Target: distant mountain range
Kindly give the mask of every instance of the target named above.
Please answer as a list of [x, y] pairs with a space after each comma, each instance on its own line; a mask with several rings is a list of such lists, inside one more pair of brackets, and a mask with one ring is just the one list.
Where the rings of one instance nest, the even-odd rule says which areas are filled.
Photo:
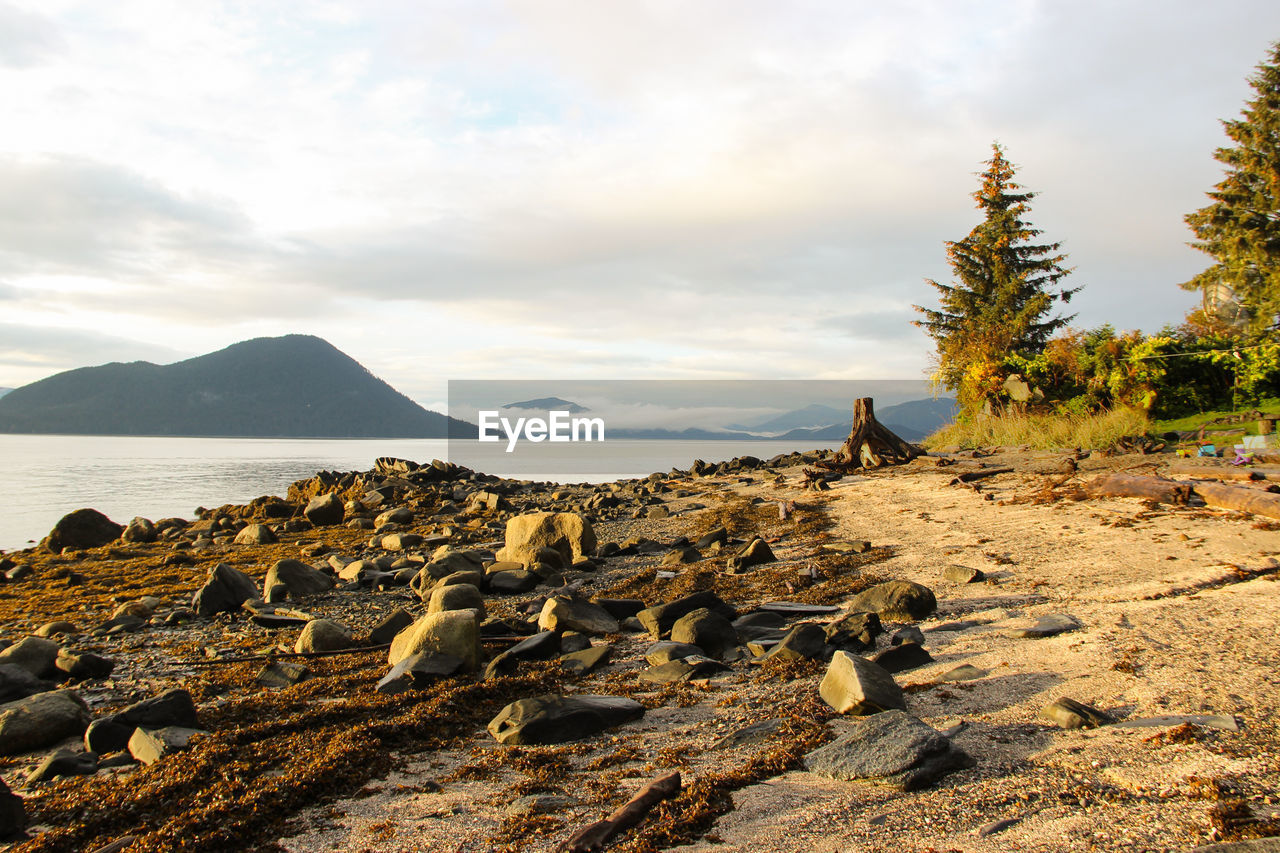
[[507, 409], [519, 409], [545, 411], [567, 411], [573, 414], [589, 411], [588, 407], [557, 397], [546, 397], [536, 399], [505, 404], [502, 408]]
[[[956, 401], [952, 398], [935, 398], [913, 401], [877, 408], [875, 412], [877, 420], [905, 440], [913, 442], [919, 441], [938, 429], [954, 421], [957, 410]], [[851, 413], [842, 415], [846, 421], [819, 427], [793, 429], [777, 437], [790, 440], [813, 440], [817, 441], [842, 440], [848, 436], [852, 428], [852, 418]], [[779, 422], [806, 410], [802, 409], [778, 417]]]
[[66, 371], [12, 391], [0, 398], [0, 433], [321, 438], [420, 438], [475, 437], [476, 427], [422, 408], [323, 339], [305, 334], [248, 340], [209, 354], [162, 366], [147, 362], [115, 363]]

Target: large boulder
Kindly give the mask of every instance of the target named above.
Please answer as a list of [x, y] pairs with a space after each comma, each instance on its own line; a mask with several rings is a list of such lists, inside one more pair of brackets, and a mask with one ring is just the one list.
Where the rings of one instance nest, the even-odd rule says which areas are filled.
[[335, 492], [322, 495], [317, 495], [310, 500], [303, 511], [304, 516], [315, 526], [335, 525], [343, 522], [345, 513], [344, 502]]
[[861, 721], [848, 733], [809, 754], [806, 759], [807, 768], [820, 775], [844, 781], [866, 779], [904, 791], [915, 790], [929, 785], [951, 771], [971, 766], [972, 762], [968, 755], [953, 746], [949, 738], [902, 710], [890, 710]]
[[501, 561], [514, 561], [529, 565], [538, 561], [537, 551], [542, 548], [555, 549], [564, 559], [565, 565], [571, 565], [576, 558], [594, 555], [597, 547], [597, 540], [590, 522], [578, 513], [567, 513], [541, 512], [516, 516], [508, 521], [505, 536], [505, 547], [497, 553], [496, 558]]
[[84, 731], [90, 720], [90, 714], [84, 701], [76, 692], [69, 690], [58, 690], [41, 693], [16, 701], [0, 705], [0, 755], [11, 755], [29, 752], [50, 746], [67, 737], [77, 735]]
[[906, 710], [904, 694], [891, 675], [881, 667], [858, 656], [845, 651], [836, 651], [819, 686], [819, 692], [822, 699], [840, 714], [868, 715], [892, 709]]
[[0, 651], [0, 665], [11, 665], [21, 667], [37, 678], [46, 678], [52, 676], [55, 672], [60, 645], [55, 641], [38, 637], [30, 636]]
[[452, 584], [435, 588], [430, 594], [428, 601], [427, 612], [432, 613], [459, 610], [475, 610], [482, 618], [485, 614], [485, 604], [483, 595], [477, 587], [470, 584]]
[[124, 529], [121, 535], [121, 539], [128, 542], [143, 543], [152, 543], [158, 538], [159, 532], [152, 521], [143, 517], [134, 517]]
[[257, 585], [249, 576], [225, 563], [220, 563], [210, 570], [206, 584], [193, 595], [192, 607], [200, 616], [208, 617], [220, 612], [233, 612], [239, 609], [244, 602], [259, 595]]
[[902, 622], [923, 619], [936, 610], [937, 604], [935, 595], [929, 588], [917, 583], [903, 580], [894, 580], [878, 584], [856, 595], [850, 602], [850, 611], [876, 612], [881, 619]]
[[63, 549], [93, 548], [108, 544], [120, 538], [125, 527], [112, 521], [108, 517], [94, 509], [83, 508], [63, 516], [40, 544], [43, 549], [55, 554], [61, 553]]
[[50, 686], [33, 675], [26, 668], [11, 664], [0, 664], [0, 702], [8, 702], [19, 699], [45, 691]]
[[424, 652], [433, 652], [456, 657], [463, 661], [463, 668], [467, 671], [477, 671], [480, 662], [479, 622], [474, 610], [467, 609], [446, 611], [426, 614], [396, 635], [391, 644], [387, 661], [392, 667], [407, 657]]
[[352, 634], [346, 626], [334, 620], [326, 619], [311, 619], [303, 628], [295, 644], [295, 653], [304, 653], [336, 651], [348, 648], [354, 645]]
[[622, 697], [586, 695], [572, 696], [544, 695], [514, 702], [506, 706], [488, 724], [488, 730], [495, 739], [507, 745], [542, 744], [560, 743], [585, 738], [621, 724], [642, 718], [645, 709], [636, 701]]
[[268, 525], [257, 523], [247, 525], [238, 532], [233, 540], [236, 545], [261, 545], [278, 543], [278, 538]]
[[104, 754], [125, 749], [135, 729], [142, 727], [156, 729], [172, 726], [193, 727], [198, 725], [196, 709], [191, 694], [183, 688], [173, 688], [151, 698], [138, 702], [119, 713], [105, 716], [93, 721], [85, 732], [84, 741], [87, 751]]
[[295, 559], [282, 559], [274, 564], [268, 571], [263, 583], [263, 596], [264, 600], [277, 584], [284, 585], [288, 591], [289, 597], [294, 599], [304, 596], [322, 593], [332, 588], [334, 584], [331, 576]]
[[700, 591], [667, 603], [647, 608], [637, 613], [637, 618], [650, 633], [655, 640], [660, 639], [671, 630], [677, 620], [695, 610], [705, 608], [732, 620], [737, 618], [737, 612], [711, 591]]
[[544, 604], [539, 616], [538, 624], [539, 630], [560, 632], [573, 631], [591, 635], [605, 635], [620, 632], [620, 624], [611, 614], [599, 605], [580, 599], [563, 596], [551, 596]]
[[673, 625], [670, 635], [672, 642], [692, 644], [700, 648], [708, 656], [714, 658], [724, 658], [726, 653], [738, 645], [738, 634], [732, 623], [721, 614], [706, 608], [699, 608], [679, 618]]

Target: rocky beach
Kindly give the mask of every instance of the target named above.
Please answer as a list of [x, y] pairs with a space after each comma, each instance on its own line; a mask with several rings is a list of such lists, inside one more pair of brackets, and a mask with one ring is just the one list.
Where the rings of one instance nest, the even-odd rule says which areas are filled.
[[321, 472], [277, 496], [200, 511], [195, 519], [110, 520], [88, 509], [67, 516], [38, 547], [1, 557], [0, 827], [13, 851], [433, 850], [994, 851], [1265, 849], [1280, 832], [1280, 697], [1275, 604], [1280, 565], [1280, 520], [1205, 504], [1191, 487], [1143, 498], [1103, 496], [1097, 484], [1113, 474], [1218, 483], [1269, 495], [1280, 469], [1239, 470], [1215, 460], [1189, 467], [1169, 453], [1121, 454], [1001, 448], [930, 455], [841, 477], [812, 475], [821, 453], [733, 459], [611, 484], [580, 486], [501, 480], [451, 465], [382, 458], [370, 472]]

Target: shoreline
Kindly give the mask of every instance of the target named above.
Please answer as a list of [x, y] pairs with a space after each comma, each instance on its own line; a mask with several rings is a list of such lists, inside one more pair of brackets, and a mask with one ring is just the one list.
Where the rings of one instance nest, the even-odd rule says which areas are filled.
[[[605, 487], [515, 487], [510, 481], [430, 479], [384, 470], [391, 492], [368, 520], [394, 505], [411, 511], [413, 521], [381, 532], [340, 526], [288, 530], [271, 502], [218, 509], [188, 532], [258, 521], [282, 526], [279, 544], [239, 545], [212, 535], [207, 546], [174, 548], [186, 531], [155, 543], [116, 543], [60, 555], [28, 554], [33, 574], [0, 587], [4, 638], [13, 641], [60, 617], [78, 625], [60, 644], [115, 660], [115, 673], [73, 685], [97, 718], [178, 685], [190, 690], [207, 738], [146, 768], [133, 765], [22, 787], [22, 781], [49, 750], [0, 760], [0, 775], [23, 799], [41, 833], [14, 850], [91, 849], [136, 833], [133, 850], [159, 850], [182, 837], [200, 849], [241, 849], [273, 840], [296, 852], [324, 849], [554, 849], [572, 830], [603, 816], [659, 771], [680, 769], [686, 790], [620, 839], [619, 850], [663, 849], [677, 838], [698, 850], [789, 850], [812, 845], [892, 850], [928, 846], [967, 850], [1183, 849], [1212, 840], [1212, 808], [1238, 801], [1262, 816], [1280, 778], [1274, 729], [1280, 707], [1270, 635], [1275, 529], [1266, 521], [1197, 507], [1146, 506], [1132, 499], [1065, 499], [1066, 485], [1114, 470], [1159, 468], [1166, 457], [1074, 457], [1069, 475], [1063, 453], [938, 456], [845, 477], [823, 493], [800, 489], [797, 459], [702, 477], [658, 476]], [[790, 622], [829, 624], [864, 590], [893, 578], [921, 584], [936, 592], [937, 609], [917, 620], [885, 619], [877, 655], [899, 628], [920, 627], [932, 662], [895, 673], [909, 712], [950, 738], [975, 761], [920, 792], [902, 793], [865, 781], [836, 781], [804, 769], [805, 754], [858, 724], [817, 697], [825, 660], [753, 663], [749, 652], [729, 654], [720, 672], [660, 686], [637, 679], [653, 637], [636, 629], [586, 638], [613, 656], [596, 672], [571, 676], [554, 657], [487, 680], [478, 674], [447, 677], [428, 689], [386, 696], [372, 689], [388, 668], [385, 650], [303, 659], [312, 676], [291, 688], [261, 688], [254, 681], [268, 659], [288, 661], [299, 627], [263, 628], [245, 614], [169, 621], [218, 561], [243, 569], [258, 583], [273, 561], [292, 557], [322, 565], [332, 555], [429, 559], [444, 527], [452, 548], [493, 554], [511, 518], [542, 508], [587, 515], [599, 540], [622, 550], [551, 575], [591, 598], [641, 599], [649, 606], [700, 590], [715, 593], [741, 616], [779, 599], [806, 604]], [[483, 727], [506, 702], [549, 690], [634, 697], [646, 708], [643, 719], [564, 746], [499, 746]], [[373, 581], [281, 603], [276, 610], [341, 621], [360, 639], [396, 606], [420, 615], [427, 607], [408, 586]], [[1068, 732], [1039, 718], [1041, 708], [1061, 695], [1094, 705], [1121, 723]], [[524, 593], [484, 595], [488, 615], [534, 631], [529, 607], [561, 588], [544, 583]], [[1125, 722], [1171, 714], [1231, 717], [1239, 731], [1182, 723], [1133, 730]], [[133, 629], [94, 633], [114, 612], [151, 594], [160, 600]], [[758, 534], [777, 559], [730, 575], [725, 560]], [[1069, 614], [1081, 627], [1040, 640], [1012, 636], [1044, 615]], [[740, 543], [665, 563], [672, 553], [721, 525]], [[983, 466], [1014, 469], [967, 486], [946, 486], [955, 473]], [[294, 514], [309, 496], [341, 485], [311, 480], [289, 491]], [[978, 583], [958, 584], [943, 576], [955, 564], [986, 573]], [[1217, 830], [1224, 837], [1267, 824], [1242, 822], [1238, 811]], [[396, 533], [427, 537], [402, 552], [381, 547]], [[987, 674], [968, 681], [939, 680], [965, 662]], [[767, 722], [773, 729], [727, 746], [723, 738]], [[488, 660], [513, 644], [493, 633], [482, 644]], [[242, 766], [243, 780], [228, 787], [219, 767]], [[280, 814], [263, 818], [268, 791]], [[346, 492], [372, 485], [355, 477]], [[287, 746], [291, 759], [265, 756]]]

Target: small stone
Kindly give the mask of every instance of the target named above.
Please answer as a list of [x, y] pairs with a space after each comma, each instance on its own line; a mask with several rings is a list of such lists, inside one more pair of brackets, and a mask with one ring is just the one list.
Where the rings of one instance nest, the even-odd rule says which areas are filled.
[[727, 571], [731, 574], [740, 572], [751, 567], [776, 561], [776, 558], [769, 546], [763, 539], [758, 537], [752, 540], [735, 555], [729, 558], [727, 562]]
[[28, 777], [28, 783], [44, 782], [59, 777], [92, 775], [98, 770], [98, 758], [96, 754], [85, 752], [75, 752], [68, 750], [57, 750], [46, 758]]
[[539, 629], [561, 632], [571, 630], [590, 635], [618, 634], [620, 627], [617, 620], [599, 605], [580, 599], [563, 596], [553, 596], [546, 601], [539, 615], [538, 623]]
[[451, 655], [429, 652], [414, 654], [398, 662], [376, 685], [375, 690], [380, 693], [392, 695], [411, 689], [425, 689], [437, 681], [461, 671], [464, 667], [463, 659]]
[[114, 661], [90, 652], [75, 653], [67, 649], [59, 649], [56, 661], [56, 668], [73, 681], [79, 681], [91, 679], [103, 679], [109, 677], [114, 669]]
[[1080, 629], [1082, 625], [1075, 617], [1065, 614], [1049, 614], [1038, 618], [1036, 623], [1032, 627], [1015, 630], [1012, 636], [1023, 638], [1046, 638]]
[[171, 726], [158, 729], [137, 728], [129, 739], [128, 748], [130, 754], [139, 762], [145, 765], [150, 765], [166, 755], [186, 749], [193, 737], [208, 733], [202, 730], [177, 726]]
[[946, 567], [943, 573], [944, 580], [958, 584], [970, 584], [984, 581], [986, 577], [985, 573], [979, 569], [954, 564]]
[[0, 778], [0, 840], [13, 840], [24, 837], [27, 820], [24, 803], [21, 797], [13, 793], [4, 781]]
[[1093, 707], [1066, 697], [1062, 697], [1042, 708], [1040, 717], [1065, 729], [1091, 728], [1115, 722], [1113, 717]]
[[505, 707], [488, 723], [488, 730], [495, 739], [506, 745], [544, 744], [559, 743], [582, 739], [642, 717], [645, 709], [638, 702], [623, 697], [583, 695], [568, 696], [544, 695], [514, 702]]
[[486, 613], [483, 595], [478, 588], [470, 584], [454, 584], [434, 589], [429, 595], [427, 613], [438, 613], [447, 611], [468, 610], [475, 610], [481, 619]]
[[247, 525], [237, 533], [234, 539], [234, 544], [241, 545], [261, 545], [278, 543], [278, 539], [269, 526], [262, 524], [255, 523]]
[[661, 564], [665, 566], [673, 566], [698, 562], [701, 558], [700, 552], [693, 548], [686, 547], [672, 549], [662, 560]]
[[980, 679], [989, 676], [989, 671], [972, 666], [968, 664], [962, 664], [936, 677], [935, 681], [941, 683], [960, 682]]
[[318, 526], [341, 524], [344, 520], [345, 510], [343, 500], [335, 492], [311, 498], [302, 513], [313, 525]]
[[849, 604], [851, 610], [877, 613], [882, 620], [886, 619], [901, 622], [923, 619], [937, 609], [936, 597], [930, 589], [920, 584], [902, 580], [894, 580], [875, 585], [855, 596]]
[[890, 673], [895, 673], [917, 668], [934, 661], [930, 653], [917, 643], [910, 642], [888, 648], [871, 657], [871, 661], [880, 666]]
[[258, 685], [273, 689], [282, 689], [299, 683], [310, 676], [310, 669], [305, 665], [297, 662], [281, 661], [274, 661], [269, 663], [260, 671], [255, 680]]
[[654, 684], [666, 684], [676, 682], [686, 682], [694, 679], [707, 678], [727, 671], [728, 667], [717, 661], [696, 655], [685, 658], [673, 660], [665, 664], [650, 667], [640, 672], [638, 677], [642, 681]]
[[875, 613], [863, 612], [852, 612], [829, 624], [824, 628], [827, 643], [836, 648], [854, 652], [859, 652], [874, 649], [877, 637], [883, 632], [879, 616]]
[[475, 672], [480, 666], [479, 622], [474, 610], [454, 610], [426, 614], [396, 635], [392, 642], [388, 657], [388, 663], [393, 666], [404, 659], [420, 652], [434, 652], [462, 659], [464, 671]]
[[65, 738], [81, 734], [89, 723], [90, 717], [86, 704], [76, 692], [69, 690], [58, 690], [39, 693], [26, 698], [0, 705], [0, 755], [22, 754], [55, 744]]
[[415, 617], [403, 608], [397, 608], [379, 622], [370, 632], [369, 640], [372, 645], [382, 645], [389, 644], [399, 632], [413, 623]]
[[796, 660], [813, 660], [824, 661], [829, 659], [835, 650], [827, 644], [823, 626], [813, 623], [802, 623], [791, 628], [767, 654], [765, 659]]
[[911, 643], [922, 645], [925, 643], [925, 636], [919, 627], [913, 625], [904, 627], [894, 632], [890, 638], [890, 646], [897, 646], [907, 643]]
[[699, 647], [708, 657], [723, 658], [728, 651], [738, 645], [738, 635], [732, 624], [726, 617], [707, 608], [699, 608], [679, 618], [673, 625], [670, 636], [673, 642], [686, 643]]
[[930, 785], [949, 772], [972, 765], [972, 759], [953, 746], [948, 738], [903, 710], [888, 710], [860, 722], [847, 734], [809, 754], [805, 761], [810, 771], [838, 780], [866, 779], [903, 791], [916, 790]]
[[612, 655], [613, 646], [609, 644], [604, 644], [561, 655], [560, 662], [562, 669], [571, 674], [580, 675], [591, 673], [608, 662]]
[[37, 678], [52, 676], [56, 671], [56, 663], [60, 649], [58, 642], [38, 637], [27, 637], [0, 652], [0, 665], [13, 665], [24, 669]]

